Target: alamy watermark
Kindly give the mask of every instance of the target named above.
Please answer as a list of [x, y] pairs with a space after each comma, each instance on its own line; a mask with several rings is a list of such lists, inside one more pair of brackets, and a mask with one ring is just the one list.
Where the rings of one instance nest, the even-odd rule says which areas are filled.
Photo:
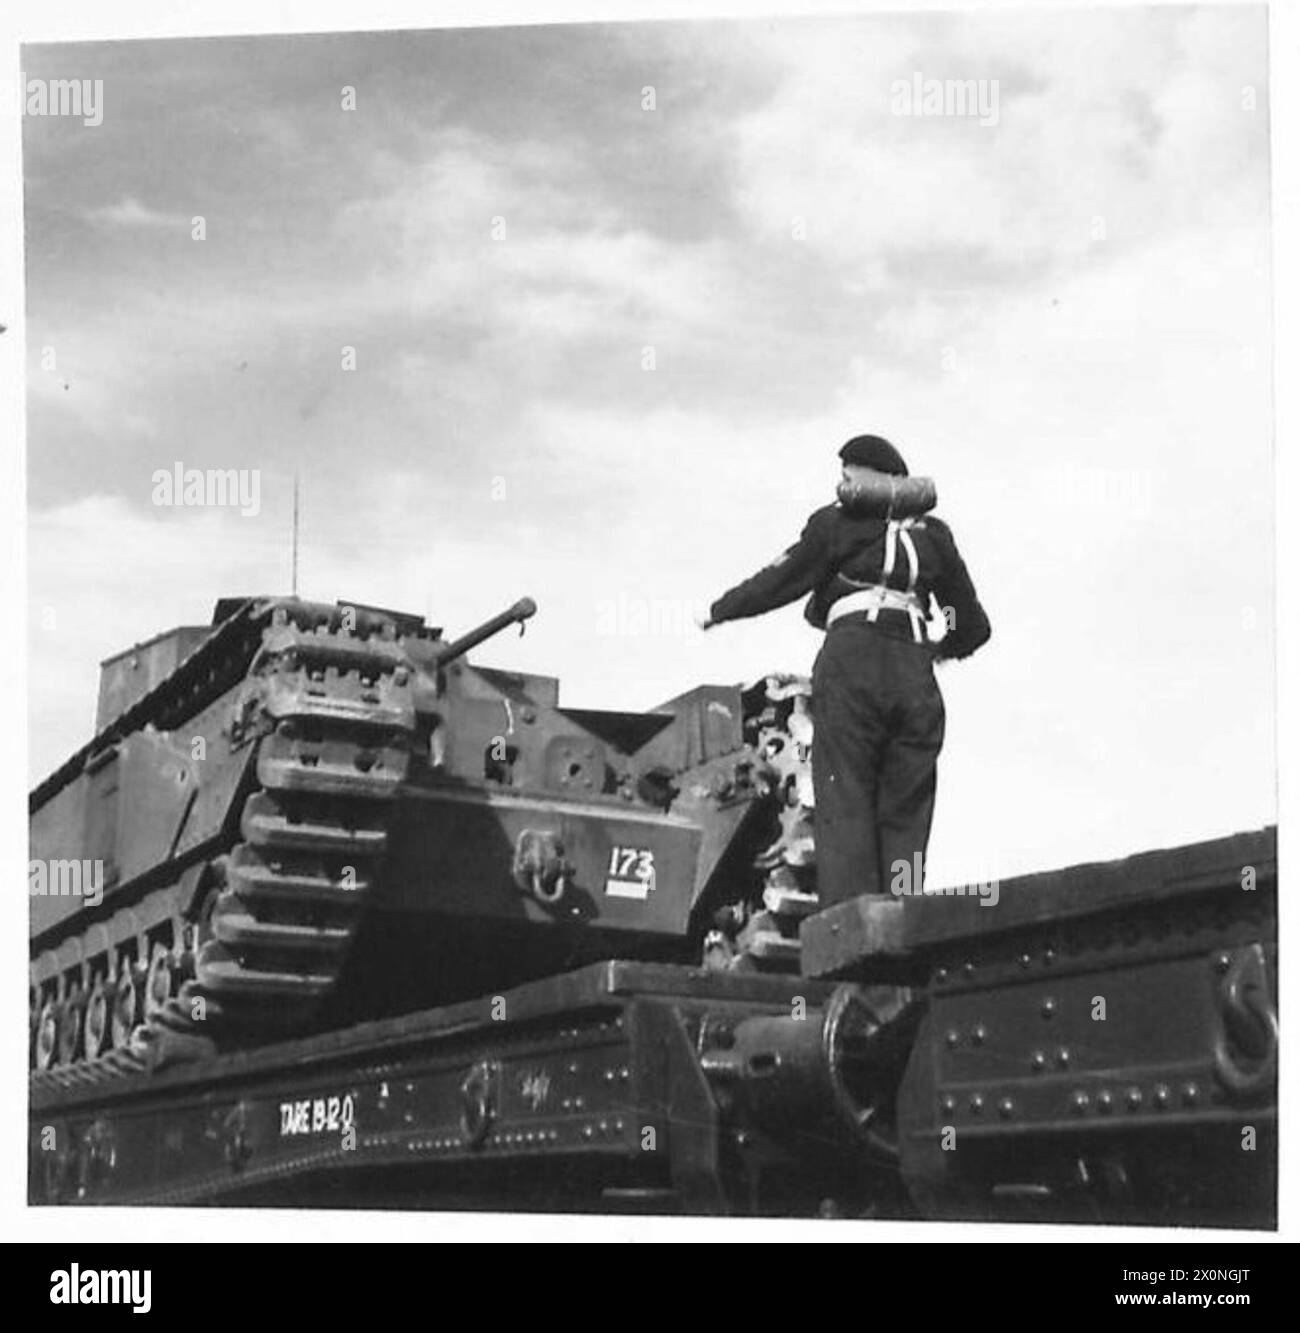
[[904, 859], [898, 859], [892, 862], [890, 868], [890, 892], [896, 896], [979, 896], [981, 906], [997, 906], [1000, 896], [1000, 882], [995, 878], [941, 886], [926, 885], [922, 853], [917, 851], [910, 862]]
[[178, 460], [171, 470], [159, 469], [152, 474], [153, 489], [151, 499], [155, 506], [238, 507], [242, 516], [251, 517], [260, 513], [260, 471], [256, 469], [188, 469]]
[[86, 860], [68, 859], [46, 860], [29, 860], [29, 895], [34, 896], [82, 896], [88, 906], [97, 907], [103, 900], [104, 878], [104, 864], [102, 860]]
[[151, 1287], [152, 1269], [127, 1269], [113, 1270], [83, 1269], [75, 1262], [68, 1268], [51, 1271], [50, 1303], [59, 1304], [109, 1304], [130, 1305], [133, 1313], [149, 1313], [151, 1309]]
[[1104, 510], [1116, 515], [1138, 520], [1151, 518], [1155, 511], [1155, 477], [1150, 469], [1082, 465], [1067, 463], [1037, 470], [1031, 478], [1035, 495], [1028, 498], [1058, 507], [1077, 510]]
[[604, 599], [596, 603], [596, 634], [603, 637], [679, 637], [693, 633], [708, 609], [706, 603], [684, 599], [649, 599], [632, 597], [620, 592], [616, 598]]
[[80, 118], [86, 127], [97, 127], [103, 122], [104, 108], [103, 79], [55, 79], [27, 78], [24, 73], [19, 74], [23, 115]]
[[998, 124], [1000, 94], [999, 81], [995, 79], [967, 79], [963, 80], [927, 78], [917, 70], [910, 78], [893, 80], [890, 92], [890, 111], [896, 116], [968, 118], [977, 119], [980, 126], [989, 127]]

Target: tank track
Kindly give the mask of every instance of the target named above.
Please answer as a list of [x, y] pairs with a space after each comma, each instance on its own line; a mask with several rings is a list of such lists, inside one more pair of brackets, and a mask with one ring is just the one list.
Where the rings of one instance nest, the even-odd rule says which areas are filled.
[[[156, 943], [146, 965], [138, 959], [113, 978], [43, 1007], [33, 1032], [33, 1086], [77, 1086], [212, 1052], [232, 1039], [280, 1035], [306, 1026], [333, 989], [376, 883], [398, 792], [407, 776], [415, 733], [413, 677], [394, 618], [356, 608], [289, 601], [245, 607], [216, 631], [176, 675], [192, 675], [207, 684], [185, 701], [144, 699], [113, 728], [122, 735], [154, 719], [192, 711], [243, 681], [230, 727], [232, 744], [256, 744], [256, 786], [244, 799], [236, 837], [206, 861], [200, 918], [184, 927], [171, 949]], [[231, 670], [231, 648], [243, 671]], [[78, 759], [106, 741], [101, 735]]]
[[800, 959], [799, 922], [819, 909], [815, 874], [814, 807], [811, 767], [813, 724], [810, 710], [811, 686], [807, 677], [780, 674], [768, 676], [746, 692], [746, 741], [761, 759], [766, 783], [775, 799], [779, 826], [774, 840], [755, 857], [754, 868], [760, 873], [761, 895], [726, 905], [715, 917], [715, 927], [705, 936], [702, 963], [709, 970], [797, 972]]

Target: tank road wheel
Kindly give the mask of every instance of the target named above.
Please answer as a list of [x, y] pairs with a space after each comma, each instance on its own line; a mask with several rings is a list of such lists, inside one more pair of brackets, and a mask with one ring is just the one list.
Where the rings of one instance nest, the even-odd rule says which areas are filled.
[[115, 991], [112, 998], [110, 1028], [113, 1049], [125, 1049], [129, 1045], [133, 1032], [144, 1020], [144, 1006], [145, 970], [133, 961], [125, 960], [121, 966]]
[[58, 1038], [59, 1063], [69, 1065], [75, 1063], [84, 1050], [84, 1021], [86, 1005], [86, 994], [76, 990], [65, 999], [60, 1007]]
[[159, 940], [152, 946], [145, 985], [145, 1019], [151, 1019], [163, 1011], [176, 989], [176, 979], [171, 950]]
[[94, 1060], [111, 1047], [112, 1033], [110, 989], [103, 976], [97, 976], [92, 986], [86, 1004], [85, 1021], [85, 1055], [88, 1060]]
[[47, 1071], [58, 1063], [59, 1035], [59, 1003], [52, 999], [46, 999], [39, 1012], [35, 1047], [36, 1068]]

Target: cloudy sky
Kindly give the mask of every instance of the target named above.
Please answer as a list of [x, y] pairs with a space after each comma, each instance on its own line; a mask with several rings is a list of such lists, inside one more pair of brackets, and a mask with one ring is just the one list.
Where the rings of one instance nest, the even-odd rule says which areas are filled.
[[[819, 641], [798, 609], [699, 635], [685, 615], [770, 559], [832, 491], [839, 443], [862, 430], [889, 435], [919, 473], [931, 474], [995, 627], [990, 647], [942, 675], [950, 715], [931, 861], [939, 879], [1014, 872], [1212, 836], [1275, 820], [1267, 32], [1265, 11], [1167, 8], [571, 27], [27, 47], [26, 77], [102, 79], [103, 124], [29, 115], [23, 123], [29, 362], [30, 775], [38, 779], [91, 731], [98, 659], [172, 624], [205, 621], [217, 596], [288, 589], [291, 475], [302, 473], [301, 592], [402, 608], [458, 631], [526, 593], [541, 605], [525, 639], [501, 639], [480, 660], [556, 673], [570, 705], [645, 708], [693, 684], [809, 669]], [[152, 473], [175, 465], [259, 470], [261, 512], [154, 506]], [[900, 114], [895, 84], [916, 77], [997, 81], [997, 119]], [[652, 633], [633, 632], [652, 602], [673, 610]]]

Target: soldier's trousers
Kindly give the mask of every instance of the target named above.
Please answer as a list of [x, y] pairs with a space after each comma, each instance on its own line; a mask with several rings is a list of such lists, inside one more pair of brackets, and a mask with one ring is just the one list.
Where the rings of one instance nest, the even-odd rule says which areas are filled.
[[[892, 637], [856, 615], [832, 623], [814, 667], [811, 704], [814, 723], [812, 762], [815, 799], [815, 839], [818, 888], [823, 907], [863, 894], [889, 892], [900, 861], [906, 863], [911, 877], [924, 862], [936, 791], [936, 766], [944, 735], [945, 711], [928, 647]], [[922, 887], [911, 880], [910, 892]]]

